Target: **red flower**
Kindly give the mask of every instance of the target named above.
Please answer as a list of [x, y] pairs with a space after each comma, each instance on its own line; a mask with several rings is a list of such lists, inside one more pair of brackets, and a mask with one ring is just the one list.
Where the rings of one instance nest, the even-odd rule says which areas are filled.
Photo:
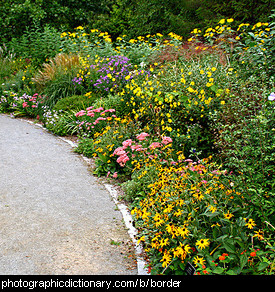
[[255, 252], [251, 252], [250, 255], [251, 257], [255, 257], [256, 256], [256, 252], [254, 251]]
[[223, 256], [219, 256], [219, 259], [220, 261], [225, 260], [225, 256], [221, 255]]

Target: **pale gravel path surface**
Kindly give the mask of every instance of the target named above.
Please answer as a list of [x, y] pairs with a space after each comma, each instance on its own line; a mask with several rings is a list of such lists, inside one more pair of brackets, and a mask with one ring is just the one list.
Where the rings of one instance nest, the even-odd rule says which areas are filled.
[[[86, 164], [79, 155], [73, 153], [69, 145], [42, 129], [21, 120], [15, 119], [0, 114], [0, 274], [8, 275], [13, 274], [43, 274], [56, 275], [63, 274], [70, 275], [99, 274], [111, 275], [126, 274], [138, 274], [133, 260], [130, 260], [128, 251], [130, 239], [122, 219], [122, 215], [117, 209], [108, 192], [100, 183], [97, 178], [91, 175]], [[121, 242], [120, 246], [110, 242], [116, 243]]]

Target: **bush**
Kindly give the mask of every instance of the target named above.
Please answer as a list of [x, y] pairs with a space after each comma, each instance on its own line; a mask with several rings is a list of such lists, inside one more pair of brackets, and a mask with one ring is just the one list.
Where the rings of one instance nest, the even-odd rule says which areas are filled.
[[[85, 109], [90, 106], [94, 104], [94, 103], [98, 98], [98, 94], [97, 96], [94, 92], [92, 95], [75, 95], [63, 98], [59, 100], [58, 100], [53, 109], [57, 111], [73, 111], [77, 112], [81, 110]], [[104, 107], [107, 108], [109, 107]]]
[[59, 51], [61, 44], [60, 33], [56, 29], [51, 27], [50, 25], [46, 25], [43, 30], [39, 26], [35, 26], [26, 29], [25, 33], [21, 36], [13, 39], [9, 42], [8, 47], [13, 49], [16, 54], [22, 58], [27, 58], [32, 60], [33, 65], [38, 66], [43, 63], [48, 59], [53, 58]]
[[109, 108], [113, 108], [116, 109], [116, 116], [122, 118], [130, 113], [129, 111], [129, 107], [125, 105], [125, 101], [123, 99], [120, 95], [113, 95], [109, 94], [107, 97], [103, 98], [99, 98], [95, 101], [94, 106], [97, 107]]
[[250, 200], [250, 207], [254, 212], [257, 223], [263, 226], [265, 225], [264, 221], [275, 222], [274, 206], [274, 181], [275, 169], [273, 161], [275, 157], [274, 152], [275, 139], [274, 138], [274, 128], [275, 124], [274, 115], [274, 101], [267, 101], [267, 94], [264, 100], [262, 94], [257, 96], [254, 90], [254, 96], [248, 95], [237, 96], [233, 95], [227, 100], [225, 109], [212, 117], [215, 119], [214, 126], [217, 130], [217, 136], [216, 145], [219, 150], [219, 156], [225, 167], [236, 175], [235, 181], [239, 190], [247, 195], [247, 200]]

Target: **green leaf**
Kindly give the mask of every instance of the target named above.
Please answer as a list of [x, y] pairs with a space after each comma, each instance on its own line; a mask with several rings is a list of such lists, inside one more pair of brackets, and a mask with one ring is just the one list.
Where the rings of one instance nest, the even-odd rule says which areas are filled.
[[226, 250], [231, 253], [235, 253], [235, 246], [232, 244], [227, 240], [228, 241], [223, 241], [223, 244]]
[[182, 270], [184, 270], [186, 265], [184, 263], [180, 263], [179, 265]]
[[230, 270], [226, 272], [226, 274], [231, 275], [236, 275], [236, 273], [232, 270]]
[[224, 269], [220, 267], [216, 267], [213, 271], [214, 274], [222, 274], [224, 270]]
[[246, 254], [242, 254], [240, 257], [240, 268], [243, 269], [243, 268], [246, 264], [247, 262], [247, 258]]
[[258, 271], [262, 271], [263, 270], [269, 266], [269, 263], [265, 262], [261, 262], [258, 267]]
[[218, 89], [219, 88], [215, 85], [212, 85], [210, 88], [212, 91], [216, 93], [216, 92]]

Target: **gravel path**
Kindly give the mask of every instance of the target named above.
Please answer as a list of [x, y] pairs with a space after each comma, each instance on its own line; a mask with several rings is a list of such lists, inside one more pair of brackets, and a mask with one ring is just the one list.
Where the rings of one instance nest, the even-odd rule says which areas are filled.
[[107, 275], [124, 274], [137, 274], [134, 260], [131, 256], [134, 252], [120, 212], [118, 211], [107, 190], [99, 183], [98, 179], [91, 175], [86, 164], [80, 156], [73, 153], [69, 145], [42, 129], [21, 120], [11, 118], [5, 115], [0, 115], [0, 274], [48, 274], [52, 275], [65, 274], [69, 275], [80, 274], [103, 274]]

